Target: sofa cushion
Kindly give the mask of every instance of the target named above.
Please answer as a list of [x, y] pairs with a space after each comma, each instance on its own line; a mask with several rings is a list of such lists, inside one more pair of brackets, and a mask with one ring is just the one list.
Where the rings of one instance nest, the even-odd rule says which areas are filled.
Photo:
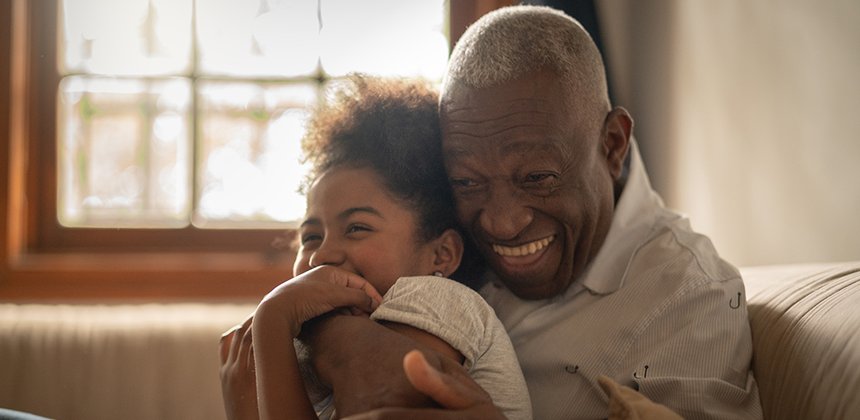
[[747, 288], [747, 296], [754, 346], [754, 369], [759, 387], [765, 418], [772, 419], [856, 419], [860, 418], [860, 314], [860, 262], [807, 266], [782, 266], [747, 268], [742, 270]]

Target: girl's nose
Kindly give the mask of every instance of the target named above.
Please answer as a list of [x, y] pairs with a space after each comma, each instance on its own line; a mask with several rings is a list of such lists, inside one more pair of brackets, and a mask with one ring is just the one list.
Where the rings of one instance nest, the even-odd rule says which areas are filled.
[[345, 253], [338, 247], [329, 240], [324, 240], [320, 246], [311, 256], [309, 261], [311, 268], [326, 265], [341, 266], [345, 260]]

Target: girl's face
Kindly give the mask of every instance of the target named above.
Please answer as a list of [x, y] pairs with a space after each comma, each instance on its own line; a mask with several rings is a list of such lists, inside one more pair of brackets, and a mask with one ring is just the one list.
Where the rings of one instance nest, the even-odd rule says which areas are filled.
[[435, 253], [431, 242], [417, 240], [418, 220], [414, 213], [390, 196], [380, 177], [371, 168], [337, 167], [327, 171], [315, 180], [308, 193], [306, 216], [299, 229], [300, 246], [294, 268], [294, 276], [321, 265], [333, 265], [362, 276], [383, 295], [401, 276], [428, 275], [433, 272]]

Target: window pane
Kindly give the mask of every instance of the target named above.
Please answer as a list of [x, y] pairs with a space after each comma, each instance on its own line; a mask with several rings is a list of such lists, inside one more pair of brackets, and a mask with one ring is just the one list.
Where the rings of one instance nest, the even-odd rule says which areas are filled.
[[[419, 75], [440, 81], [447, 57], [447, 43], [444, 31], [445, 0], [61, 0], [62, 7], [59, 59], [61, 74], [66, 75], [59, 92], [58, 165], [58, 218], [67, 226], [181, 227], [191, 223], [199, 227], [284, 227], [283, 223], [300, 219], [304, 214], [305, 200], [297, 191], [307, 169], [299, 163], [301, 139], [307, 114], [323, 87], [352, 71], [384, 75]], [[103, 76], [120, 76], [126, 79], [111, 79]]]
[[58, 130], [59, 202], [59, 219], [65, 226], [105, 226], [173, 227], [188, 225], [190, 207], [190, 83], [183, 79], [146, 80], [136, 79], [124, 80], [73, 76], [63, 79], [59, 92], [60, 125]]
[[191, 0], [63, 0], [63, 28], [62, 34], [60, 67], [63, 73], [84, 73], [108, 75], [170, 75], [191, 72]]
[[324, 72], [333, 76], [341, 76], [354, 71], [382, 75], [419, 75], [435, 81], [442, 78], [447, 60], [448, 46], [444, 23], [445, 6], [443, 0], [373, 0], [365, 1], [343, 0], [321, 0], [322, 27], [321, 36], [321, 61]]
[[198, 85], [200, 151], [198, 165], [198, 189], [200, 194], [195, 222], [198, 226], [229, 226], [230, 222], [239, 221], [267, 223], [298, 220], [304, 215], [305, 200], [297, 191], [306, 171], [300, 163], [300, 139], [303, 134], [309, 107], [314, 105], [317, 92], [316, 83], [296, 84], [270, 84], [202, 81]]
[[279, 77], [309, 75], [316, 72], [318, 60], [318, 40], [319, 28], [317, 0], [266, 0], [244, 1], [222, 0], [199, 0], [197, 4], [197, 30], [199, 45], [200, 67], [198, 72], [202, 75], [213, 75]]

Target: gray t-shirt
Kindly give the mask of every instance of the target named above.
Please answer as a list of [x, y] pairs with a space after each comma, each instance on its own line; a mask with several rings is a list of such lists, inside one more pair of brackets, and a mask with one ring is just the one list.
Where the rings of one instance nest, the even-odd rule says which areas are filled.
[[[426, 331], [445, 341], [464, 356], [464, 367], [472, 378], [490, 395], [494, 403], [508, 419], [532, 419], [532, 410], [528, 389], [510, 339], [492, 309], [478, 293], [455, 281], [446, 278], [431, 276], [401, 277], [385, 294], [383, 302], [371, 316], [373, 320], [401, 323]], [[330, 418], [334, 411], [331, 396], [308, 390], [320, 419]]]

